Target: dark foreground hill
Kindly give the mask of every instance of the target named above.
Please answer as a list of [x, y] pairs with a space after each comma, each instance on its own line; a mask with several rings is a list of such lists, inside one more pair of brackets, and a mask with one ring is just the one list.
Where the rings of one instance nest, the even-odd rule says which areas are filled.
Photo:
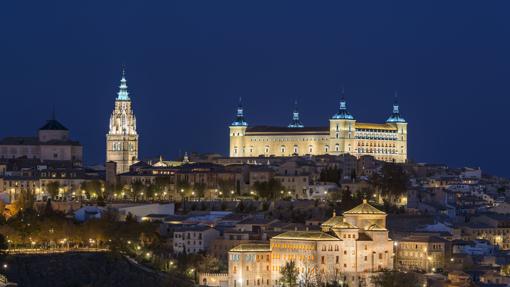
[[106, 286], [110, 287], [151, 286], [157, 287], [162, 286], [193, 286], [189, 282], [179, 278], [175, 278], [165, 274], [144, 269], [119, 255], [107, 253], [66, 253], [64, 254], [38, 255], [18, 255], [7, 258], [8, 266], [6, 274], [9, 281], [18, 283], [20, 287], [99, 287]]

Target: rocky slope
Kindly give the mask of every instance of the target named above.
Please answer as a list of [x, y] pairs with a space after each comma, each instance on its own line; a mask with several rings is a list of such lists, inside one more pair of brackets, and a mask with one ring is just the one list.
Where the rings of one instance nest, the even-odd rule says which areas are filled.
[[8, 277], [9, 281], [18, 283], [20, 287], [99, 287], [103, 286], [114, 287], [147, 286], [155, 287], [164, 286], [191, 286], [190, 282], [180, 279], [171, 277], [167, 274], [159, 273], [141, 269], [138, 265], [132, 263], [119, 255], [115, 255], [107, 253], [68, 253], [64, 254], [38, 255], [19, 255], [7, 258], [8, 267], [4, 271]]

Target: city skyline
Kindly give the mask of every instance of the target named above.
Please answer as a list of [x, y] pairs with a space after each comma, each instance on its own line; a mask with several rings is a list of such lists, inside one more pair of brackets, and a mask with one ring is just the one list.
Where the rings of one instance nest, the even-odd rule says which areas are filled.
[[[401, 4], [380, 5], [381, 13], [370, 11], [358, 20], [343, 13], [341, 8], [362, 9], [355, 4], [331, 4], [331, 11], [319, 17], [313, 8], [297, 3], [282, 22], [285, 5], [277, 4], [269, 11], [237, 3], [237, 14], [228, 13], [228, 6], [201, 6], [197, 12], [188, 4], [173, 4], [161, 7], [162, 12], [150, 20], [142, 4], [117, 5], [109, 4], [100, 12], [93, 3], [78, 10], [68, 5], [45, 6], [34, 3], [47, 14], [29, 11], [17, 20], [3, 13], [2, 24], [17, 23], [17, 28], [5, 32], [6, 45], [0, 48], [4, 55], [10, 55], [0, 69], [0, 82], [6, 106], [23, 106], [26, 114], [20, 118], [14, 109], [5, 109], [1, 116], [6, 124], [0, 132], [0, 137], [12, 135], [30, 135], [48, 119], [54, 105], [57, 117], [84, 146], [84, 157], [87, 165], [104, 162], [104, 137], [108, 130], [108, 120], [116, 93], [122, 64], [127, 65], [127, 77], [139, 126], [141, 159], [162, 155], [169, 158], [188, 151], [228, 153], [228, 125], [234, 118], [238, 97], [242, 97], [248, 122], [258, 125], [288, 125], [296, 99], [302, 122], [307, 126], [320, 125], [336, 111], [338, 103], [337, 89], [344, 85], [350, 110], [356, 117], [376, 122], [384, 120], [391, 111], [394, 91], [398, 89], [401, 111], [412, 127], [409, 136], [409, 158], [421, 162], [442, 162], [454, 166], [480, 166], [491, 173], [508, 176], [505, 166], [507, 157], [492, 153], [472, 153], [473, 150], [503, 150], [508, 136], [503, 133], [500, 140], [490, 141], [472, 134], [478, 131], [494, 135], [505, 129], [504, 108], [507, 104], [506, 71], [510, 65], [510, 58], [504, 53], [510, 43], [501, 37], [509, 28], [502, 13], [504, 7], [464, 5], [462, 13], [451, 15], [456, 5], [448, 4], [438, 11], [433, 6], [413, 6], [427, 10], [416, 19], [408, 19], [412, 14], [403, 15]], [[54, 16], [55, 21], [44, 21], [38, 26], [32, 24], [48, 15]], [[434, 23], [422, 23], [423, 17], [432, 15], [438, 20]], [[261, 15], [267, 16], [265, 23], [250, 24]], [[69, 23], [68, 27], [55, 26], [60, 19]], [[22, 4], [10, 3], [11, 9], [23, 9]], [[394, 13], [393, 18], [387, 20], [384, 13]], [[72, 32], [72, 36], [63, 40], [62, 36]], [[53, 7], [62, 13], [48, 11]], [[108, 13], [118, 8], [120, 12]]]

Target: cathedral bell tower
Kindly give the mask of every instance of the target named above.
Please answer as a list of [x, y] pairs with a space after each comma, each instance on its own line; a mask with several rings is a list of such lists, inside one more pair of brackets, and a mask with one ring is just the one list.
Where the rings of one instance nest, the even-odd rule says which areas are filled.
[[116, 162], [116, 173], [118, 174], [128, 172], [130, 166], [138, 161], [138, 135], [136, 131], [136, 118], [133, 112], [125, 78], [125, 71], [123, 70], [118, 93], [115, 102], [115, 106], [110, 118], [109, 127], [109, 132], [106, 136], [106, 162]]

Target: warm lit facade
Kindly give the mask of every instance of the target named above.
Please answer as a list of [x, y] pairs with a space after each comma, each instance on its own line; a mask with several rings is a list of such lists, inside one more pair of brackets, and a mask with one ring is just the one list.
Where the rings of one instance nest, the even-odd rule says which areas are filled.
[[289, 231], [271, 238], [270, 244], [242, 244], [229, 251], [229, 286], [279, 286], [281, 271], [287, 262], [295, 261], [299, 274], [298, 281], [304, 284], [314, 282], [319, 276], [324, 283], [333, 281], [347, 283], [351, 286], [357, 286], [361, 282], [368, 283], [370, 274], [380, 270], [393, 268], [393, 243], [389, 237], [386, 227], [386, 214], [365, 202], [340, 216], [335, 215], [321, 225], [322, 231]]
[[229, 153], [231, 157], [283, 156], [302, 155], [321, 155], [325, 154], [338, 155], [348, 153], [358, 157], [369, 154], [379, 160], [394, 162], [407, 162], [407, 122], [401, 117], [397, 102], [393, 106], [393, 113], [385, 123], [360, 123], [348, 112], [345, 100], [341, 99], [339, 111], [329, 119], [329, 126], [317, 127], [306, 127], [299, 121], [299, 114], [296, 109], [293, 114], [293, 121], [286, 127], [264, 126], [249, 126], [245, 120], [242, 105], [238, 106], [236, 119], [230, 126], [230, 144]]
[[81, 165], [83, 158], [83, 146], [77, 141], [71, 140], [69, 130], [58, 121], [56, 121], [54, 114], [51, 119], [43, 126], [39, 129], [36, 137], [7, 137], [0, 140], [0, 160], [5, 159], [15, 159], [19, 158], [36, 159], [43, 161], [69, 161], [76, 165]]
[[396, 269], [410, 271], [424, 271], [429, 272], [444, 269], [451, 256], [450, 245], [448, 240], [434, 236], [408, 236], [395, 243], [396, 250], [395, 259]]
[[115, 107], [110, 118], [109, 128], [109, 132], [106, 136], [106, 161], [108, 162], [112, 161], [116, 163], [116, 174], [128, 172], [130, 166], [138, 161], [138, 135], [136, 129], [136, 118], [133, 112], [131, 100], [128, 93], [126, 81], [124, 73], [123, 74], [120, 87], [115, 103]]

